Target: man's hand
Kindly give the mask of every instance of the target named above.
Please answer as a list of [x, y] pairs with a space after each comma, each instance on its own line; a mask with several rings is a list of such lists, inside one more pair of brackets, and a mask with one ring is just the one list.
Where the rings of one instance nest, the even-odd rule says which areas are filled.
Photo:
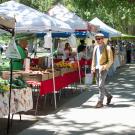
[[102, 66], [100, 66], [99, 71], [100, 72], [101, 72], [106, 69], [105, 68], [102, 64]]
[[95, 70], [97, 69], [93, 68], [91, 72], [91, 73], [95, 73]]

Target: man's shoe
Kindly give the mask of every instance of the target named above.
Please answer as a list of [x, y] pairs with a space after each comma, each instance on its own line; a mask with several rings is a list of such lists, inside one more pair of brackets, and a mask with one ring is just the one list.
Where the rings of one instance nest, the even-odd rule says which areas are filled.
[[102, 101], [98, 101], [95, 107], [98, 108], [104, 107], [103, 106], [103, 102]]
[[107, 96], [107, 103], [105, 104], [109, 105], [113, 96], [109, 96], [108, 98]]

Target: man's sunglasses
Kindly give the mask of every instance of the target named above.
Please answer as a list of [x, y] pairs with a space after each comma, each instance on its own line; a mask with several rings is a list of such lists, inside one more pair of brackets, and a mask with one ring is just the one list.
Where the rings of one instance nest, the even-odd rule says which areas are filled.
[[104, 38], [96, 38], [96, 40], [100, 40]]

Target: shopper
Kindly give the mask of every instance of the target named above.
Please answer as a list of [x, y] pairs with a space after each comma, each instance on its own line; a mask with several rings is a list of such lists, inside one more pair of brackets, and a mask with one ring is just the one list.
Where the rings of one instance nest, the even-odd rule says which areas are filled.
[[2, 46], [0, 46], [0, 52], [1, 56], [4, 50]]
[[131, 46], [129, 42], [126, 49], [126, 51], [127, 57], [126, 56], [127, 62], [127, 63], [131, 63]]
[[85, 41], [84, 40], [80, 40], [80, 44], [77, 49], [78, 54], [79, 53], [84, 50], [84, 47], [86, 47]]
[[86, 46], [83, 46], [81, 51], [78, 53], [79, 59], [80, 60], [84, 59], [85, 61], [87, 58], [86, 52], [87, 50]]
[[109, 69], [113, 62], [113, 56], [112, 51], [110, 47], [111, 46], [106, 46], [104, 42], [104, 35], [101, 33], [97, 33], [99, 34], [96, 34], [95, 38], [97, 42], [97, 44], [94, 48], [92, 60], [92, 64], [91, 69], [93, 74], [94, 72], [96, 75], [96, 80], [99, 90], [99, 96], [98, 101], [95, 107], [98, 108], [99, 108], [103, 107], [103, 103], [104, 97], [105, 95], [107, 98], [107, 105], [109, 105], [111, 101], [112, 97], [111, 93], [109, 93], [107, 89], [105, 87], [105, 82], [107, 74], [108, 69]]
[[92, 56], [95, 44], [95, 40], [92, 40], [92, 41], [91, 45], [87, 46], [87, 49], [86, 54], [88, 59], [92, 59]]

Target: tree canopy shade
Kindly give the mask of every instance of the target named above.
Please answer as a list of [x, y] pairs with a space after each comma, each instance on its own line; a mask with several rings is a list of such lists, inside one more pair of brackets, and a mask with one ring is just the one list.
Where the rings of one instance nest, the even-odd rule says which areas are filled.
[[96, 17], [98, 17], [104, 22], [111, 27], [123, 32], [124, 33], [135, 33], [135, 29], [132, 31], [128, 28], [130, 27], [135, 28], [135, 2], [134, 0], [73, 0], [71, 1], [70, 1], [72, 6], [72, 10], [73, 10], [79, 14], [79, 15], [87, 20], [91, 20]]

